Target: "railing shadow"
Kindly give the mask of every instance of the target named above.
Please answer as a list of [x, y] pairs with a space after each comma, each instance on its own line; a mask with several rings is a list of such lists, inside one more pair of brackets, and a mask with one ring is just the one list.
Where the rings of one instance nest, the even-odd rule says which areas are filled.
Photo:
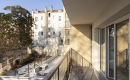
[[59, 63], [58, 62], [56, 66], [54, 66], [54, 67], [45, 77], [43, 80], [84, 80], [88, 79], [90, 80], [95, 79], [93, 80], [98, 80], [96, 76], [95, 77], [94, 72], [97, 70], [92, 66], [93, 65], [89, 62], [74, 50], [72, 49], [70, 49], [64, 56]]

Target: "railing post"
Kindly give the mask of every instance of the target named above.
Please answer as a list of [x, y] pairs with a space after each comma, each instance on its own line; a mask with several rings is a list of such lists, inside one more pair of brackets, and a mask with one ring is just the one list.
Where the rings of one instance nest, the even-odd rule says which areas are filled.
[[71, 67], [72, 65], [72, 47], [71, 49]]
[[29, 63], [28, 65], [28, 75], [29, 73]]
[[41, 66], [42, 64], [42, 59], [41, 61]]
[[77, 51], [76, 53], [76, 64], [77, 62]]
[[67, 68], [68, 66], [68, 53], [67, 55]]
[[34, 70], [35, 68], [35, 60], [34, 62]]
[[82, 58], [82, 68], [83, 66], [83, 56]]
[[59, 80], [59, 66], [58, 68], [58, 80]]

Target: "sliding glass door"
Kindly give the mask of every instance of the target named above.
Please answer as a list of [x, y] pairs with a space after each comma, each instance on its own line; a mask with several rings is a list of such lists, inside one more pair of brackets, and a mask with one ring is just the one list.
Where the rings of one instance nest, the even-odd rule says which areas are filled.
[[116, 74], [117, 80], [129, 80], [129, 20], [124, 20], [126, 21], [123, 21], [119, 23], [116, 24]]
[[129, 80], [129, 72], [130, 74], [129, 67], [129, 41], [130, 37], [129, 39], [130, 34], [129, 29], [129, 22], [130, 22], [128, 18], [126, 18], [128, 19], [118, 20], [114, 22], [113, 23], [113, 24], [104, 28], [100, 29], [100, 67], [101, 71], [105, 74], [107, 78], [115, 80]]
[[114, 76], [114, 25], [109, 25], [111, 26], [107, 27], [107, 62], [108, 68], [107, 66], [108, 72], [108, 78], [112, 78], [113, 80]]

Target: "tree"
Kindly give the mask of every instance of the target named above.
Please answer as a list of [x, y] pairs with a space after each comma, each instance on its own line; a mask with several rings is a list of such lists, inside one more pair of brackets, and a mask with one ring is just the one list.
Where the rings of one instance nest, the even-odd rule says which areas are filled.
[[0, 14], [1, 18], [0, 19], [1, 23], [0, 24], [0, 28], [2, 29], [1, 34], [1, 36], [0, 36], [2, 39], [4, 43], [3, 45], [7, 47], [4, 47], [5, 49], [8, 48], [6, 49], [11, 49], [11, 50], [15, 48], [16, 49], [20, 49], [22, 54], [23, 52], [23, 47], [29, 46], [32, 45], [32, 32], [31, 28], [33, 24], [33, 20], [34, 21], [29, 11], [24, 8], [20, 7], [22, 6], [16, 5], [18, 6], [8, 6], [3, 9], [11, 12], [7, 14], [1, 13]]

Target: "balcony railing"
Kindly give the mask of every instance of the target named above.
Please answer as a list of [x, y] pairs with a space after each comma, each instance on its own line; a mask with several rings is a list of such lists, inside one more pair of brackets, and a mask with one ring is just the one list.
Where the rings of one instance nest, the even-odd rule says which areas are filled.
[[94, 73], [96, 71], [92, 66], [92, 64], [88, 62], [88, 61], [75, 51], [72, 49], [70, 49], [64, 56], [60, 62], [58, 63], [57, 64], [44, 78], [43, 80], [73, 80], [71, 79], [76, 80], [87, 80], [85, 79], [90, 80], [98, 80]]

